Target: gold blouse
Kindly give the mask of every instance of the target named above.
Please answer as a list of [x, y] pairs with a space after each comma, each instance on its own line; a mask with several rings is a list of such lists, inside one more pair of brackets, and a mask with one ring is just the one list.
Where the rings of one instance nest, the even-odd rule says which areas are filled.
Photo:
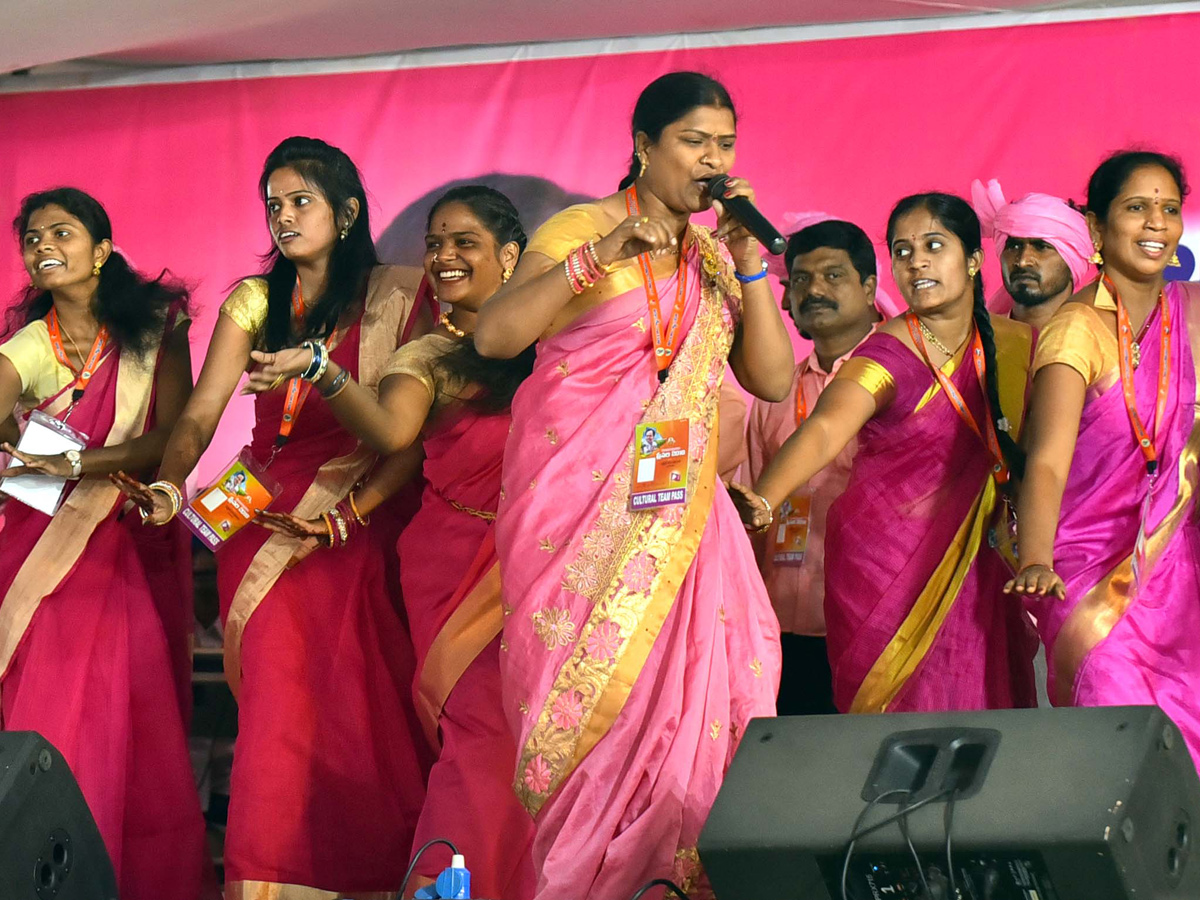
[[252, 343], [256, 348], [261, 348], [268, 314], [268, 288], [266, 278], [255, 278], [243, 279], [220, 306], [220, 312], [228, 317], [251, 337]]
[[428, 391], [435, 407], [441, 407], [457, 399], [466, 386], [450, 376], [440, 364], [441, 358], [458, 343], [455, 339], [437, 332], [432, 332], [408, 342], [397, 349], [385, 365], [380, 378], [402, 374], [418, 380]]
[[1089, 387], [1104, 379], [1119, 368], [1119, 346], [1115, 335], [1093, 306], [1079, 302], [1067, 302], [1059, 309], [1039, 334], [1033, 368], [1034, 373], [1051, 364], [1064, 364], [1079, 372]]
[[0, 345], [0, 355], [7, 357], [18, 373], [21, 383], [20, 404], [27, 409], [31, 409], [60, 391], [73, 382], [75, 375], [68, 367], [62, 365], [55, 356], [49, 337], [48, 327], [44, 319], [37, 319], [21, 328], [7, 341]]
[[873, 359], [862, 357], [852, 357], [844, 362], [837, 372], [835, 378], [856, 383], [872, 394], [878, 406], [882, 407], [891, 401], [895, 388], [895, 381], [892, 373], [881, 364]]

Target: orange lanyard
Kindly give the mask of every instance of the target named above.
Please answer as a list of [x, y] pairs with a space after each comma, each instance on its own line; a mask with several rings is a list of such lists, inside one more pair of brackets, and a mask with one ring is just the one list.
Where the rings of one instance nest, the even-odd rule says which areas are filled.
[[[676, 296], [670, 320], [669, 328], [665, 330], [658, 291], [652, 270], [651, 257], [647, 252], [638, 257], [647, 298], [652, 327], [652, 335], [655, 351], [655, 363], [661, 379], [672, 361], [680, 341], [678, 332], [686, 299], [687, 270], [686, 261], [686, 239], [685, 246], [680, 248], [680, 257]], [[636, 187], [631, 185], [626, 191], [626, 205], [629, 216], [640, 215]]]
[[910, 335], [924, 360], [960, 417], [984, 444], [994, 459], [993, 471], [999, 484], [1006, 484], [1010, 477], [1010, 473], [1002, 453], [994, 423], [991, 418], [986, 389], [986, 363], [981, 338], [977, 329], [973, 329], [971, 354], [978, 381], [982, 390], [985, 408], [990, 413], [985, 430], [981, 430], [963, 397], [947, 375], [930, 361], [925, 343], [918, 326], [915, 314], [910, 311], [904, 315]]
[[798, 428], [807, 417], [808, 411], [806, 402], [804, 398], [803, 385], [802, 379], [798, 379], [796, 387], [795, 423]]
[[[277, 449], [286, 444], [294, 427], [297, 418], [312, 388], [312, 383], [306, 381], [297, 375], [289, 380], [281, 423], [275, 443]], [[305, 308], [300, 282], [297, 278], [291, 301], [293, 319], [299, 321], [303, 319]], [[330, 335], [328, 345], [331, 347], [336, 333], [336, 329]]]
[[[1133, 380], [1134, 371], [1133, 356], [1133, 333], [1127, 311], [1109, 277], [1105, 276], [1102, 283], [1116, 302], [1118, 323], [1118, 336], [1120, 352], [1120, 376], [1126, 409], [1134, 434], [1144, 458], [1148, 475], [1152, 478], [1156, 476], [1158, 468], [1157, 453], [1153, 440], [1144, 425], [1137, 410], [1135, 390]], [[1155, 426], [1156, 432], [1160, 429], [1165, 415], [1170, 383], [1170, 314], [1165, 295], [1165, 291], [1161, 291], [1158, 300], [1161, 324], [1161, 340], [1159, 373], [1155, 412]]]
[[62, 341], [61, 332], [57, 311], [53, 306], [46, 317], [51, 345], [55, 356], [62, 365], [77, 375], [72, 393], [72, 406], [82, 398], [99, 362], [108, 348], [110, 332], [107, 326], [101, 326], [81, 370], [76, 370], [67, 357]]

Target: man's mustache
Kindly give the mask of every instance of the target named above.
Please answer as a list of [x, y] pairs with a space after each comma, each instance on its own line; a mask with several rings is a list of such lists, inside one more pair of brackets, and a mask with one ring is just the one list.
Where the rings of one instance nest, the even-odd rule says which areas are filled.
[[804, 313], [819, 308], [837, 309], [837, 304], [825, 298], [818, 296], [813, 296], [803, 300], [799, 307], [799, 312]]

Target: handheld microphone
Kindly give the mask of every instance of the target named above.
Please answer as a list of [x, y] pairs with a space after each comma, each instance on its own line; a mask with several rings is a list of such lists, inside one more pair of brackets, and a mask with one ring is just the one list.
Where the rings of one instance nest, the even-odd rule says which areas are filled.
[[722, 202], [730, 213], [772, 254], [781, 255], [786, 251], [786, 241], [779, 231], [773, 226], [748, 198], [740, 196], [726, 197], [728, 175], [718, 174], [711, 177], [708, 181], [709, 192], [711, 197]]

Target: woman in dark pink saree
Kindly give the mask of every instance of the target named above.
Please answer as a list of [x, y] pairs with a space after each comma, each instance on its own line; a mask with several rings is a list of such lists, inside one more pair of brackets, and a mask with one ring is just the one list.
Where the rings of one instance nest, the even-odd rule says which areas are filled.
[[[624, 900], [650, 878], [671, 876], [694, 896], [707, 896], [695, 843], [747, 721], [773, 714], [779, 669], [778, 624], [732, 503], [716, 478], [718, 399], [728, 360], [743, 387], [774, 401], [788, 392], [794, 362], [756, 241], [724, 214], [715, 234], [688, 220], [713, 205], [706, 181], [733, 166], [737, 119], [723, 86], [695, 73], [669, 73], [646, 87], [634, 108], [634, 162], [618, 193], [559, 213], [537, 231], [512, 280], [481, 310], [475, 342], [485, 356], [513, 356], [538, 339], [536, 366], [514, 400], [496, 533], [507, 616], [501, 655], [505, 708], [519, 747], [513, 786], [538, 825], [533, 850], [538, 896]], [[731, 193], [752, 195], [745, 180], [729, 178]]]
[[1165, 283], [1163, 274], [1181, 238], [1186, 181], [1174, 159], [1150, 152], [1125, 152], [1110, 157], [1093, 173], [1088, 192], [1088, 215], [1102, 276], [1061, 308], [1042, 333], [1036, 359], [1030, 430], [1030, 469], [1019, 503], [1021, 570], [1010, 589], [1027, 597], [1048, 651], [1050, 696], [1057, 705], [1159, 705], [1180, 727], [1196, 762], [1200, 763], [1200, 534], [1196, 520], [1197, 460], [1200, 455], [1200, 398], [1195, 361], [1200, 358], [1200, 290], [1195, 284]]
[[887, 226], [893, 273], [910, 310], [883, 325], [848, 359], [809, 417], [788, 440], [752, 489], [740, 489], [745, 522], [757, 528], [770, 523], [770, 510], [809, 479], [857, 435], [860, 444], [845, 492], [835, 501], [827, 519], [825, 610], [836, 705], [845, 712], [930, 711], [1035, 706], [1032, 660], [1037, 640], [1020, 605], [1006, 600], [1001, 590], [1011, 571], [992, 545], [1008, 535], [1005, 497], [1023, 462], [1014, 440], [1021, 428], [1033, 340], [1029, 327], [989, 313], [984, 302], [980, 222], [963, 199], [938, 192], [904, 198], [893, 210]]
[[[140, 517], [121, 514], [124, 498], [105, 476], [118, 470], [153, 471], [191, 388], [185, 291], [162, 280], [146, 281], [112, 248], [110, 221], [98, 202], [79, 191], [65, 187], [26, 197], [15, 225], [32, 283], [16, 312], [23, 326], [0, 345], [0, 408], [11, 409], [16, 402], [63, 421], [88, 439], [79, 456], [34, 456], [2, 447], [35, 472], [68, 478], [65, 499], [53, 517], [9, 499], [0, 546], [0, 728], [38, 731], [64, 754], [99, 826], [125, 899], [150, 900], [166, 896], [197, 900], [206, 866], [203, 824], [186, 745], [186, 703], [176, 684], [191, 627], [189, 582], [161, 583], [179, 560], [179, 525], [160, 535], [166, 552], [157, 571], [148, 573], [139, 554]], [[26, 471], [15, 466], [0, 474], [7, 479]]]
[[[363, 900], [392, 897], [399, 888], [424, 792], [429, 756], [409, 697], [414, 656], [394, 585], [387, 584], [378, 519], [370, 534], [333, 552], [248, 524], [217, 548], [218, 588], [225, 631], [225, 675], [240, 705], [225, 850], [226, 900], [322, 900], [347, 895]], [[339, 366], [373, 390], [390, 355], [420, 327], [428, 326], [401, 271], [377, 264], [364, 188], [354, 163], [341, 151], [313, 138], [288, 138], [268, 155], [259, 185], [274, 246], [266, 274], [241, 281], [222, 305], [200, 378], [164, 453], [160, 482], [149, 487], [125, 478], [122, 483], [155, 523], [170, 519], [178, 490], [208, 444], [255, 348], [283, 347], [307, 339], [329, 366]], [[281, 488], [272, 508], [306, 518], [352, 506], [373, 469], [379, 479], [401, 480], [410, 468], [407, 459], [384, 460], [338, 424], [320, 389], [298, 377], [256, 397], [254, 430], [247, 451]]]
[[[511, 791], [511, 762], [516, 750], [501, 708], [499, 661], [503, 618], [493, 528], [499, 498], [502, 455], [510, 427], [509, 406], [513, 392], [532, 367], [532, 349], [514, 360], [482, 360], [470, 340], [478, 310], [509, 276], [527, 240], [514, 207], [504, 195], [482, 185], [456, 187], [436, 201], [427, 220], [425, 278], [450, 308], [433, 331], [399, 348], [383, 368], [378, 399], [351, 380], [328, 403], [346, 428], [383, 453], [423, 449], [425, 485], [421, 507], [399, 539], [400, 579], [416, 656], [415, 704], [430, 745], [438, 749], [414, 841], [414, 851], [433, 838], [450, 839], [465, 857], [475, 895], [519, 900], [531, 895], [535, 881], [528, 851], [534, 824]], [[307, 367], [312, 355], [302, 349], [255, 355], [264, 366], [251, 379], [254, 388]], [[267, 513], [263, 524], [298, 538], [329, 535], [325, 521]], [[451, 862], [447, 850], [432, 847], [422, 857], [415, 874], [429, 881]], [[382, 497], [399, 485], [370, 480], [362, 493]], [[342, 377], [339, 365], [332, 364], [324, 377], [331, 382]], [[374, 499], [361, 500], [357, 512], [369, 516]]]

